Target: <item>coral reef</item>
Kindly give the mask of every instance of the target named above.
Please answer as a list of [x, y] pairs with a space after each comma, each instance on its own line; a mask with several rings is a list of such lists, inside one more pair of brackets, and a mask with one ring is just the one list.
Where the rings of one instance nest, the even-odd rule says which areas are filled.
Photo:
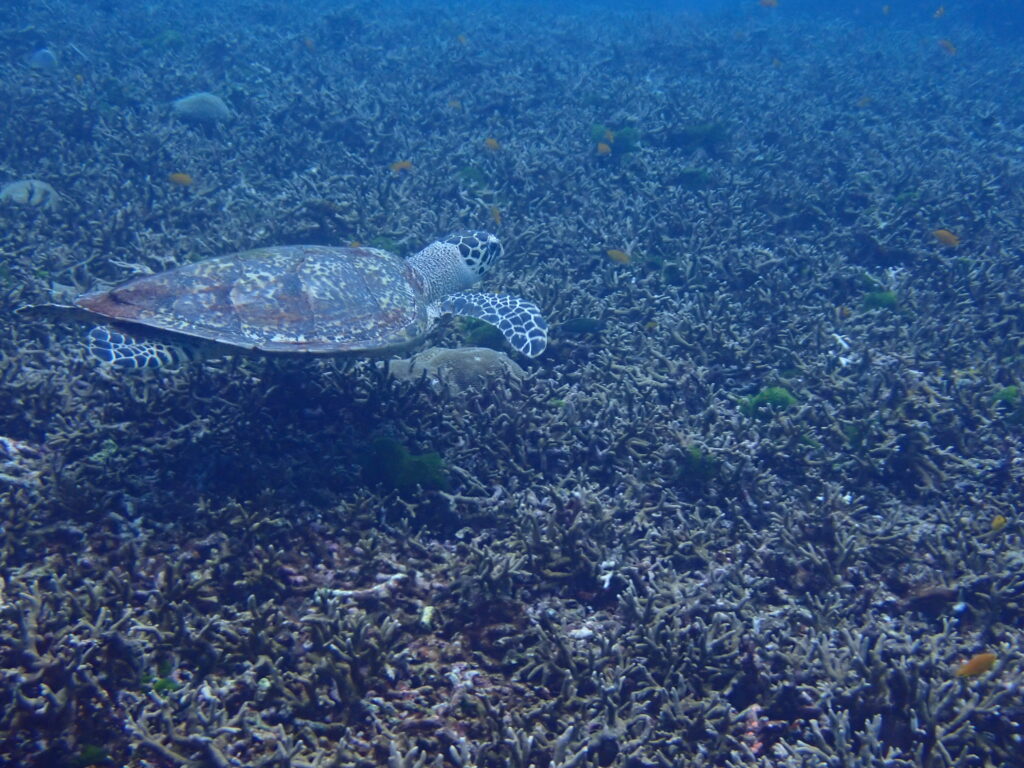
[[[584, 16], [510, 4], [500, 23], [477, 4], [169, 2], [156, 14], [148, 4], [11, 3], [0, 39], [0, 150], [5, 178], [46, 178], [61, 192], [60, 206], [0, 205], [0, 763], [23, 766], [451, 768], [655, 768], [961, 767], [1017, 765], [1023, 733], [1024, 563], [1020, 502], [1024, 481], [1022, 183], [1017, 45], [963, 25], [954, 58], [935, 48], [934, 18], [873, 22], [749, 11], [710, 17], [632, 15], [596, 6]], [[12, 310], [151, 271], [268, 243], [372, 243], [403, 254], [457, 227], [498, 228], [508, 254], [493, 280], [502, 292], [532, 296], [553, 321], [545, 355], [437, 386], [427, 364], [397, 378], [382, 363], [228, 357], [137, 377], [96, 365], [84, 355], [81, 330]], [[222, 94], [233, 121], [214, 125], [168, 119], [167, 102], [196, 87]], [[446, 321], [431, 343], [457, 348], [474, 329]], [[23, 58], [46, 45], [61, 65], [42, 75]], [[615, 134], [605, 155], [595, 152], [593, 126]], [[948, 248], [931, 233], [946, 226], [960, 241]], [[192, 186], [169, 184], [170, 174], [188, 172]]]

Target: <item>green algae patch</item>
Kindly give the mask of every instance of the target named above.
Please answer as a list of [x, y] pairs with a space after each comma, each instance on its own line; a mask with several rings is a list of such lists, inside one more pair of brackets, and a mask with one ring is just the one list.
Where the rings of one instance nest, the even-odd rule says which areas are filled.
[[1019, 387], [1012, 385], [999, 389], [993, 396], [993, 403], [998, 406], [1013, 408], [1017, 407], [1020, 402], [1021, 396]]
[[757, 394], [746, 399], [741, 406], [741, 411], [749, 417], [766, 418], [770, 413], [785, 411], [799, 401], [785, 387], [767, 387]]
[[151, 686], [153, 691], [159, 694], [163, 694], [173, 692], [178, 690], [182, 687], [179, 683], [171, 678], [165, 677], [161, 677], [152, 681]]
[[881, 290], [867, 293], [862, 300], [862, 305], [867, 309], [890, 310], [895, 310], [899, 304], [899, 298], [896, 292], [889, 290]]
[[1018, 425], [1024, 422], [1024, 400], [1022, 400], [1020, 387], [1014, 385], [999, 388], [992, 396], [992, 404], [995, 411], [1010, 424]]
[[157, 666], [156, 673], [147, 673], [143, 675], [141, 681], [144, 686], [161, 697], [178, 690], [183, 686], [171, 676], [174, 670], [171, 664], [164, 660]]
[[682, 455], [678, 461], [678, 468], [675, 474], [675, 483], [680, 487], [692, 492], [700, 493], [713, 480], [718, 476], [721, 466], [721, 461], [697, 446], [693, 445], [683, 449]]
[[421, 454], [413, 454], [402, 444], [391, 438], [382, 437], [374, 440], [360, 460], [363, 481], [405, 494], [421, 488], [425, 490], [448, 490], [450, 486], [444, 461], [437, 452], [429, 452]]
[[465, 332], [466, 346], [483, 347], [499, 351], [507, 350], [507, 342], [499, 329], [491, 324], [471, 318], [460, 318], [460, 324]]
[[99, 746], [87, 744], [82, 744], [79, 751], [68, 763], [71, 768], [89, 768], [89, 766], [111, 765], [112, 761], [111, 757], [107, 750]]

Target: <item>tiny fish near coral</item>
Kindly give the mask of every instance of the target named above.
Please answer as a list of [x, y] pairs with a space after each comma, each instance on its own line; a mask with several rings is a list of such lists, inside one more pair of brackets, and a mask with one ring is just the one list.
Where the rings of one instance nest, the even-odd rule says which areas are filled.
[[967, 677], [975, 677], [990, 671], [993, 667], [997, 659], [996, 654], [989, 652], [982, 652], [974, 655], [960, 666], [956, 671], [956, 677], [962, 678]]
[[961, 241], [959, 237], [948, 229], [939, 228], [933, 231], [932, 234], [940, 243], [948, 247], [953, 248], [957, 247]]
[[405, 172], [411, 172], [413, 168], [412, 162], [408, 160], [402, 160], [391, 163], [389, 167], [391, 171], [397, 175], [404, 171]]
[[487, 137], [484, 142], [484, 146], [489, 150], [493, 151], [497, 151], [501, 149], [501, 144], [497, 139], [492, 137]]
[[193, 178], [190, 174], [181, 172], [169, 173], [168, 180], [172, 185], [186, 187], [191, 186], [194, 182]]

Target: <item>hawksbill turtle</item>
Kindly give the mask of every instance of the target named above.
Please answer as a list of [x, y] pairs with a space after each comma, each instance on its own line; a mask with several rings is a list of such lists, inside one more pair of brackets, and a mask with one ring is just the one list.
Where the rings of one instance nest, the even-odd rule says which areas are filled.
[[382, 356], [408, 349], [427, 334], [439, 316], [447, 313], [477, 318], [498, 328], [513, 348], [531, 358], [540, 355], [546, 347], [548, 326], [536, 304], [514, 296], [467, 291], [504, 252], [496, 235], [480, 231], [460, 231], [432, 243], [406, 260], [378, 248], [305, 245], [267, 247], [227, 255], [136, 278], [115, 287], [82, 294], [69, 305], [49, 304], [30, 307], [103, 323], [88, 332], [89, 352], [108, 364], [133, 369], [171, 367], [210, 351], [282, 354]]

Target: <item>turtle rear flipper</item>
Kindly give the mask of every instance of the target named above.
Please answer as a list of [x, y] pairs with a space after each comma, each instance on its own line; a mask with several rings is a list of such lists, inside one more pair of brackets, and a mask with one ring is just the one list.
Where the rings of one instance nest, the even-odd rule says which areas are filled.
[[97, 326], [88, 331], [88, 351], [95, 357], [108, 364], [123, 368], [135, 369], [174, 368], [192, 357], [187, 351], [180, 346], [142, 338], [137, 338], [120, 331], [103, 326]]
[[448, 296], [440, 304], [440, 311], [474, 318], [495, 326], [503, 335], [513, 348], [531, 358], [539, 356], [546, 348], [548, 326], [539, 308], [533, 303], [514, 296], [466, 292], [458, 292]]

